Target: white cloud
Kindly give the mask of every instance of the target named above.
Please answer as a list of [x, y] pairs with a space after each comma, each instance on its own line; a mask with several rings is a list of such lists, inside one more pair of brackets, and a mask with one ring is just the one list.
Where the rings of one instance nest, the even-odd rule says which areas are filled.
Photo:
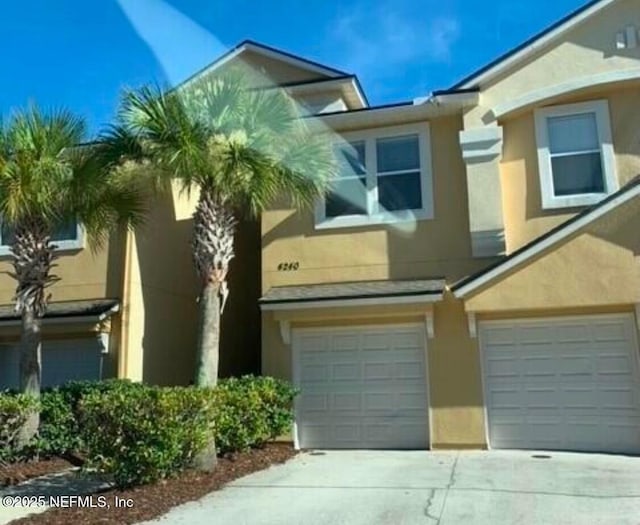
[[432, 63], [449, 61], [453, 46], [460, 36], [460, 25], [457, 19], [449, 15], [430, 16], [425, 8], [424, 17], [412, 17], [390, 7], [373, 9], [369, 7], [360, 6], [336, 18], [328, 31], [328, 42], [334, 49], [344, 67], [357, 74], [363, 74], [371, 76], [387, 76], [395, 74], [388, 66], [399, 66], [420, 61]]

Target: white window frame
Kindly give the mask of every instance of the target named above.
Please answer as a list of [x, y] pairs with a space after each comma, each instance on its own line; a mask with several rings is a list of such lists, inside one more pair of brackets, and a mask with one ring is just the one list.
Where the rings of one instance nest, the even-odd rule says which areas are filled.
[[[73, 251], [81, 250], [85, 248], [85, 230], [79, 222], [76, 222], [76, 239], [71, 240], [53, 241], [51, 243], [57, 246], [56, 252]], [[0, 228], [0, 257], [4, 256], [11, 255], [10, 246], [5, 244], [2, 238], [2, 231]]]
[[[316, 205], [315, 214], [315, 228], [319, 230], [325, 229], [340, 228], [408, 222], [419, 220], [429, 220], [434, 218], [432, 161], [431, 154], [430, 127], [428, 122], [422, 123], [371, 129], [341, 134], [341, 138], [347, 143], [358, 142], [365, 142], [365, 156], [367, 204], [368, 215], [353, 215], [327, 218], [326, 213], [326, 199], [320, 199]], [[377, 161], [376, 140], [399, 137], [406, 135], [418, 135], [422, 202], [422, 209], [390, 212], [378, 212]]]
[[[543, 209], [552, 209], [593, 205], [620, 189], [616, 173], [615, 156], [613, 145], [609, 108], [607, 100], [597, 100], [588, 102], [542, 108], [535, 111], [535, 124], [540, 182]], [[549, 140], [548, 125], [548, 118], [585, 114], [590, 113], [595, 115], [602, 166], [603, 180], [605, 191], [600, 193], [591, 193], [561, 196], [555, 196]]]

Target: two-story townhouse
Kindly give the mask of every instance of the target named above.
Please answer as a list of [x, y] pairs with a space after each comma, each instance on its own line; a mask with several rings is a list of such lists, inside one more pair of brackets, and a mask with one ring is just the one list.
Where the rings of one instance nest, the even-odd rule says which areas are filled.
[[[450, 88], [407, 103], [376, 107], [369, 104], [356, 76], [253, 42], [244, 42], [197, 75], [205, 75], [237, 62], [248, 66], [270, 81], [263, 88], [281, 87], [299, 102], [312, 124], [333, 141], [342, 170], [332, 192], [312, 210], [297, 211], [283, 201], [264, 214], [259, 224], [246, 224], [240, 232], [231, 274], [231, 296], [224, 316], [222, 362], [229, 374], [255, 369], [254, 359], [261, 350], [263, 373], [293, 380], [300, 388], [293, 438], [298, 446], [336, 448], [531, 448], [633, 452], [640, 450], [640, 376], [638, 360], [639, 242], [634, 226], [639, 209], [640, 139], [640, 0], [597, 0]], [[155, 201], [147, 226], [138, 232], [115, 235], [105, 249], [93, 254], [85, 246], [80, 227], [64, 233], [51, 310], [45, 323], [44, 382], [116, 376], [162, 383], [188, 383], [193, 373], [197, 289], [188, 246], [194, 202], [176, 191]], [[15, 343], [19, 326], [9, 307], [0, 310], [0, 379], [15, 382]], [[9, 304], [14, 282], [0, 275], [0, 292]]]
[[[311, 214], [281, 203], [262, 216], [262, 371], [294, 381], [300, 388], [293, 439], [300, 448], [518, 448], [640, 452], [640, 374], [638, 344], [640, 290], [638, 217], [640, 210], [640, 0], [601, 0], [592, 2], [449, 89], [412, 102], [380, 107], [350, 107], [345, 98], [315, 112], [314, 121], [334, 138], [341, 172], [332, 192]], [[322, 80], [314, 86], [330, 85], [335, 80]]]
[[[118, 232], [99, 250], [91, 250], [81, 225], [70, 226], [56, 234], [59, 257], [53, 272], [61, 279], [49, 290], [52, 296], [48, 311], [43, 321], [42, 379], [45, 388], [71, 380], [95, 380], [115, 377], [166, 385], [189, 384], [194, 377], [199, 289], [191, 256], [192, 215], [197, 201], [174, 188], [172, 192], [154, 198], [144, 225], [135, 231]], [[224, 376], [258, 372], [260, 356], [259, 329], [260, 320], [257, 299], [259, 295], [259, 225], [255, 222], [241, 223], [236, 238], [237, 261], [232, 262], [231, 288], [243, 292], [231, 294], [227, 303], [223, 323], [220, 370]], [[18, 387], [20, 321], [11, 303], [16, 284], [7, 274], [11, 269], [9, 248], [3, 245], [0, 249], [0, 297], [4, 305], [0, 307], [0, 390]], [[233, 329], [240, 323], [247, 326], [246, 330]]]

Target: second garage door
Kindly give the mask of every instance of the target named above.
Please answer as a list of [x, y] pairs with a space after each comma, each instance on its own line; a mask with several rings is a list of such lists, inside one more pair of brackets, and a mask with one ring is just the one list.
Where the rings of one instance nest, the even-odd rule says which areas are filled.
[[428, 447], [428, 411], [425, 357], [426, 351], [424, 331], [421, 326], [404, 326], [392, 326], [294, 331], [293, 341], [295, 382], [301, 391], [296, 408], [296, 423], [300, 448], [355, 449], [424, 449]]
[[487, 322], [480, 324], [484, 379], [490, 444], [494, 448], [509, 448], [640, 453], [640, 406], [638, 360], [634, 317], [630, 314], [530, 320]]

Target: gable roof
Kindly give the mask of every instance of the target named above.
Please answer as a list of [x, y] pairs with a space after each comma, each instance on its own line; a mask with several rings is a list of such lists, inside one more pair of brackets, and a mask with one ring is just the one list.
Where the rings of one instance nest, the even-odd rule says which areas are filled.
[[452, 90], [473, 88], [490, 80], [518, 62], [524, 60], [537, 51], [563, 35], [585, 20], [606, 8], [618, 0], [592, 0], [521, 44], [466, 77], [451, 87]]
[[273, 47], [247, 39], [243, 41], [231, 49], [211, 63], [195, 73], [175, 88], [183, 87], [199, 77], [214, 71], [246, 51], [250, 51], [254, 53], [268, 58], [275, 59], [296, 67], [331, 78], [350, 76], [349, 73], [330, 67]]
[[640, 195], [640, 175], [617, 192], [611, 195], [599, 203], [585, 210], [566, 222], [556, 227], [492, 265], [475, 274], [461, 280], [450, 287], [456, 298], [464, 298], [494, 280], [500, 277], [544, 251], [549, 249], [558, 244], [573, 234], [584, 228], [606, 214]]

